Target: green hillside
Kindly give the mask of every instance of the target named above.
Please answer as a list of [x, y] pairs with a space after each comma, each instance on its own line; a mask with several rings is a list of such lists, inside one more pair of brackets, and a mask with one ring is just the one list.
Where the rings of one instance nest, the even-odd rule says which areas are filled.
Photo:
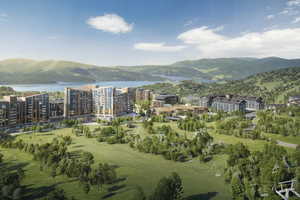
[[300, 66], [300, 59], [285, 59], [274, 57], [260, 59], [254, 58], [230, 58], [204, 59], [179, 62], [169, 65], [128, 66], [106, 67], [102, 67], [67, 61], [60, 61], [54, 60], [38, 61], [26, 59], [11, 59], [0, 61], [0, 83], [7, 83], [11, 84], [20, 83], [44, 83], [67, 82], [83, 82], [106, 81], [157, 81], [175, 78], [179, 78], [189, 80], [238, 80], [254, 74], [290, 67]]
[[186, 77], [194, 79], [224, 80], [235, 80], [244, 78], [258, 73], [271, 71], [273, 70], [291, 67], [300, 66], [300, 59], [286, 59], [275, 57], [270, 57], [261, 59], [253, 58], [228, 58], [206, 59], [195, 60], [185, 61], [178, 62], [171, 65], [159, 66], [147, 66], [125, 67], [121, 68], [127, 70], [143, 72], [155, 75], [157, 74], [169, 76], [175, 76]]
[[265, 98], [268, 103], [285, 103], [289, 95], [300, 94], [300, 67], [292, 67], [290, 68], [276, 70], [269, 72], [260, 73], [255, 75], [250, 76], [244, 79], [228, 81], [224, 83], [204, 83], [202, 84], [191, 81], [184, 81], [177, 84], [166, 83], [162, 83], [146, 86], [144, 88], [152, 89], [158, 92], [169, 93], [174, 93], [178, 94], [183, 97], [196, 96], [202, 96], [212, 94], [227, 94], [227, 93], [243, 95], [254, 96], [261, 96]]
[[67, 82], [83, 82], [106, 81], [121, 81], [126, 80], [130, 81], [153, 80], [163, 80], [162, 78], [156, 77], [151, 76], [144, 73], [135, 72], [131, 72], [117, 68], [113, 67], [101, 67], [79, 63], [66, 61], [57, 61], [53, 60], [43, 61], [38, 61], [23, 59], [10, 59], [8, 60], [0, 61], [0, 83], [44, 83]]

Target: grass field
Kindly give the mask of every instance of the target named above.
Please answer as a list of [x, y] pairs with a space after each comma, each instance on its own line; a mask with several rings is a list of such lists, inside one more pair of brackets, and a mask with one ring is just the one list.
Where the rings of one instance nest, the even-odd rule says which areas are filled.
[[96, 139], [91, 139], [83, 137], [77, 137], [71, 134], [71, 129], [64, 129], [46, 133], [41, 133], [30, 135], [22, 135], [17, 137], [33, 143], [43, 143], [51, 140], [59, 135], [72, 135], [73, 139], [73, 143], [70, 147], [70, 151], [88, 151], [94, 154], [95, 159], [95, 163], [102, 162], [107, 162], [118, 166], [117, 170], [118, 174], [123, 180], [118, 183], [113, 187], [111, 186], [105, 191], [100, 192], [93, 188], [88, 195], [84, 194], [77, 181], [61, 176], [54, 178], [50, 178], [50, 171], [40, 172], [38, 162], [32, 161], [32, 155], [12, 149], [0, 149], [1, 153], [5, 154], [5, 160], [9, 161], [11, 165], [22, 165], [26, 171], [26, 177], [23, 183], [33, 192], [29, 199], [40, 199], [41, 194], [45, 194], [50, 191], [55, 186], [63, 188], [69, 196], [74, 195], [77, 199], [84, 200], [108, 199], [115, 200], [130, 200], [135, 193], [137, 185], [141, 186], [147, 195], [151, 193], [161, 177], [170, 175], [171, 172], [177, 172], [182, 178], [185, 190], [185, 195], [189, 200], [206, 199], [230, 199], [230, 193], [229, 186], [224, 183], [223, 176], [216, 176], [217, 173], [222, 174], [226, 158], [224, 155], [217, 156], [211, 161], [206, 164], [201, 163], [196, 159], [190, 162], [180, 163], [166, 160], [160, 156], [141, 153], [132, 149], [126, 144], [121, 144], [111, 145], [97, 142]]
[[[102, 162], [106, 162], [118, 166], [117, 170], [120, 180], [117, 184], [108, 186], [100, 192], [96, 189], [92, 189], [88, 195], [84, 194], [77, 181], [68, 178], [64, 176], [59, 176], [51, 179], [49, 170], [40, 171], [40, 167], [38, 162], [32, 160], [32, 155], [13, 149], [0, 149], [0, 152], [5, 155], [5, 159], [12, 165], [22, 165], [26, 171], [26, 177], [23, 183], [30, 189], [28, 194], [31, 199], [39, 199], [48, 192], [52, 190], [54, 186], [62, 188], [65, 190], [68, 196], [73, 196], [80, 200], [97, 200], [101, 199], [122, 200], [131, 200], [136, 190], [136, 186], [141, 186], [148, 196], [153, 190], [160, 178], [170, 175], [172, 172], [176, 172], [181, 176], [184, 185], [185, 195], [190, 200], [206, 199], [217, 200], [222, 200], [231, 199], [229, 185], [225, 184], [222, 174], [226, 163], [226, 156], [222, 155], [214, 156], [213, 160], [207, 163], [201, 163], [196, 159], [188, 162], [182, 163], [166, 160], [160, 156], [156, 155], [141, 153], [130, 148], [128, 144], [117, 144], [111, 145], [104, 143], [99, 143], [95, 138], [77, 137], [71, 133], [71, 129], [62, 129], [51, 132], [41, 133], [36, 133], [28, 135], [19, 135], [18, 137], [30, 143], [41, 143], [49, 142], [54, 138], [60, 135], [70, 135], [73, 139], [73, 143], [69, 146], [69, 151], [78, 153], [84, 151], [91, 152], [95, 158], [95, 164]], [[233, 144], [241, 142], [247, 145], [250, 150], [261, 150], [267, 142], [262, 140], [255, 140], [239, 138], [232, 136], [217, 134], [210, 130], [210, 134], [214, 137], [214, 142], [222, 142], [228, 144]], [[177, 132], [181, 134], [185, 134], [189, 137], [192, 136], [192, 132], [186, 132], [178, 128], [175, 122], [169, 123], [155, 123], [154, 126], [169, 125]], [[136, 128], [130, 129], [132, 133], [139, 134], [143, 137], [148, 136], [141, 124], [136, 124]], [[293, 138], [283, 137], [287, 140], [279, 139], [283, 141], [295, 143]], [[97, 126], [91, 126], [92, 129]], [[300, 143], [298, 139], [296, 144]]]

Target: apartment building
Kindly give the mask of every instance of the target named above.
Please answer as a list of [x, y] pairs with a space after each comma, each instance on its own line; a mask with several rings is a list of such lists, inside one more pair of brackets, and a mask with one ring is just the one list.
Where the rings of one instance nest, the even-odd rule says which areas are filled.
[[0, 128], [7, 127], [8, 125], [8, 113], [9, 103], [7, 101], [1, 100], [0, 103]]
[[99, 118], [110, 119], [129, 113], [131, 113], [133, 109], [134, 99], [133, 99], [135, 90], [128, 88], [119, 89], [111, 86], [106, 86], [108, 87], [99, 87], [95, 88], [92, 90], [93, 102], [93, 109], [95, 116]]
[[49, 104], [50, 114], [50, 118], [52, 119], [59, 118], [63, 117], [64, 111], [64, 99], [57, 99], [53, 100], [50, 100]]
[[229, 95], [212, 95], [200, 97], [199, 102], [199, 106], [206, 107], [212, 107], [217, 105], [216, 101], [227, 101], [227, 103], [229, 103], [228, 100], [232, 100], [236, 102], [240, 102], [245, 101], [246, 105], [245, 110], [252, 111], [254, 111], [264, 109], [265, 105], [263, 99], [260, 97], [243, 96], [235, 95], [231, 95], [227, 94]]
[[247, 111], [246, 110], [246, 101], [244, 100], [232, 98], [222, 97], [218, 97], [214, 99], [211, 106], [213, 108], [217, 111], [232, 112], [238, 111], [243, 112]]
[[153, 97], [153, 92], [150, 90], [143, 89], [141, 88], [137, 88], [136, 91], [135, 100], [136, 102], [143, 101], [151, 101]]
[[81, 115], [87, 115], [92, 114], [93, 110], [92, 97], [92, 90], [90, 89], [83, 89], [65, 88], [64, 95], [65, 93], [64, 100], [64, 117], [66, 118], [73, 117]]
[[49, 95], [46, 93], [42, 94], [39, 94], [22, 97], [19, 99], [24, 102], [24, 107], [25, 107], [24, 111], [25, 119], [25, 123], [29, 123], [46, 122], [49, 120]]

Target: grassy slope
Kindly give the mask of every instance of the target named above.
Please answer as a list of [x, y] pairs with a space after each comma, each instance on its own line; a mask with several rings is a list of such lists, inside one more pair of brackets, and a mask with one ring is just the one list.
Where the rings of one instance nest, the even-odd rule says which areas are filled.
[[[96, 139], [90, 139], [83, 137], [77, 137], [72, 134], [70, 129], [56, 130], [51, 133], [38, 133], [31, 135], [22, 135], [18, 137], [29, 142], [36, 143], [44, 143], [59, 135], [71, 135], [73, 139], [73, 143], [70, 147], [70, 151], [74, 152], [87, 151], [93, 153], [96, 163], [101, 162], [107, 162], [118, 166], [117, 172], [119, 176], [127, 178], [127, 181], [122, 181], [117, 184], [121, 188], [114, 192], [116, 193], [107, 199], [115, 200], [130, 200], [135, 191], [137, 185], [141, 185], [147, 194], [151, 193], [160, 178], [169, 174], [174, 171], [178, 172], [183, 180], [185, 191], [185, 196], [188, 196], [190, 200], [205, 199], [230, 199], [229, 186], [224, 183], [223, 177], [215, 177], [216, 173], [222, 173], [225, 165], [226, 155], [221, 155], [215, 156], [213, 160], [205, 164], [201, 163], [196, 159], [190, 162], [180, 163], [166, 160], [160, 156], [149, 154], [140, 153], [132, 149], [126, 144], [120, 144], [112, 145], [97, 142]], [[11, 164], [24, 164], [27, 175], [23, 183], [31, 188], [36, 193], [37, 191], [44, 192], [50, 190], [55, 185], [64, 189], [68, 195], [72, 195], [79, 199], [87, 199], [96, 200], [109, 194], [105, 191], [99, 192], [94, 188], [88, 195], [84, 194], [79, 186], [77, 181], [61, 176], [54, 179], [49, 176], [50, 172], [46, 170], [42, 172], [39, 171], [39, 164], [32, 160], [32, 155], [15, 150], [0, 149], [0, 152], [5, 155], [5, 159], [11, 162]], [[238, 142], [242, 142], [248, 146], [250, 150], [261, 150], [266, 141], [245, 139], [224, 135], [216, 134], [211, 129], [210, 133], [214, 138], [214, 142], [223, 142], [229, 144], [234, 144]], [[148, 135], [139, 123], [136, 128], [130, 130], [134, 133], [139, 134], [143, 137]], [[180, 134], [185, 134], [185, 131], [178, 129], [175, 122], [169, 123], [155, 123], [155, 126], [161, 126], [162, 124], [169, 125]], [[295, 139], [286, 137], [285, 140], [281, 138], [276, 138], [283, 141], [300, 144], [300, 138]], [[187, 132], [189, 138], [193, 133]], [[210, 127], [214, 126], [214, 123], [209, 123]], [[270, 137], [277, 137], [269, 134]]]
[[[174, 171], [178, 172], [182, 178], [185, 188], [185, 196], [195, 196], [190, 199], [195, 199], [213, 197], [210, 199], [230, 199], [229, 188], [224, 184], [223, 177], [216, 177], [215, 172], [222, 173], [225, 162], [225, 156], [219, 156], [207, 164], [200, 164], [196, 158], [193, 162], [179, 163], [165, 160], [160, 156], [142, 153], [132, 150], [127, 144], [121, 145], [110, 145], [97, 142], [96, 139], [89, 139], [82, 137], [74, 137], [74, 143], [71, 147], [70, 151], [78, 151], [82, 150], [91, 152], [95, 157], [96, 162], [107, 162], [119, 166], [118, 171], [119, 176], [123, 177], [127, 177], [127, 180], [118, 184], [127, 186], [117, 191], [117, 194], [109, 198], [117, 200], [129, 199], [134, 192], [136, 185], [141, 185], [147, 194], [151, 193], [160, 178], [168, 175]], [[107, 193], [99, 194], [95, 189], [88, 195], [83, 194], [77, 182], [73, 182], [66, 178], [60, 177], [54, 179], [49, 177], [49, 172], [39, 172], [39, 166], [37, 162], [31, 161], [31, 156], [16, 150], [2, 150], [0, 151], [5, 154], [5, 158], [16, 163], [23, 162], [27, 163], [26, 168], [27, 176], [23, 184], [29, 185], [34, 184], [32, 188], [41, 187], [49, 187], [58, 182], [58, 186], [64, 188], [68, 194], [72, 194], [79, 199], [97, 199]], [[22, 139], [34, 142], [43, 143], [50, 140], [57, 135], [71, 135], [70, 129], [55, 131], [52, 136], [46, 133], [33, 136], [28, 135], [20, 136]]]

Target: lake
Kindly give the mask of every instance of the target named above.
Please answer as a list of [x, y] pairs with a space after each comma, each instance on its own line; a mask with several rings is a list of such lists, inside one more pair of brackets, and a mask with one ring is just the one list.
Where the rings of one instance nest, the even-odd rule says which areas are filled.
[[101, 82], [87, 83], [79, 82], [73, 83], [68, 82], [68, 83], [63, 82], [63, 83], [43, 84], [21, 84], [1, 85], [3, 86], [7, 86], [11, 87], [16, 91], [21, 91], [19, 92], [26, 91], [42, 91], [47, 92], [64, 91], [64, 88], [69, 87], [74, 87], [72, 88], [80, 87], [86, 85], [91, 85], [108, 86], [112, 86], [121, 88], [126, 87], [137, 87], [145, 85], [151, 85], [149, 84], [159, 83], [156, 81], [109, 81], [107, 82]]

